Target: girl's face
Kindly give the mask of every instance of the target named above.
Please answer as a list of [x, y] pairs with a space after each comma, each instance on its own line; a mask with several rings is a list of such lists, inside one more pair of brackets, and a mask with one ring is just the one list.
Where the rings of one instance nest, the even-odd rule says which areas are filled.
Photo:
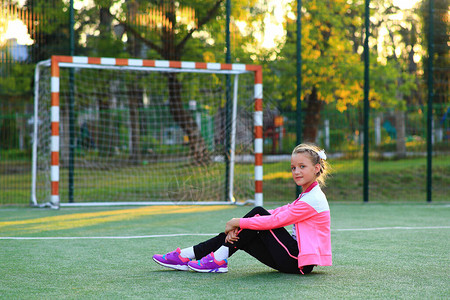
[[297, 185], [302, 187], [304, 192], [316, 179], [316, 175], [320, 170], [320, 164], [313, 165], [313, 164], [308, 154], [304, 153], [298, 153], [291, 156], [291, 169], [294, 181]]

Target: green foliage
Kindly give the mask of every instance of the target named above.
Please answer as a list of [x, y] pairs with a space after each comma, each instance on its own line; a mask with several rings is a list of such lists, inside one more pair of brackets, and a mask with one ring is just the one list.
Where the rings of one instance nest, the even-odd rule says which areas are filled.
[[[448, 104], [449, 91], [448, 82], [448, 77], [450, 66], [450, 53], [448, 43], [448, 34], [450, 30], [450, 20], [448, 16], [449, 1], [433, 1], [433, 14], [431, 19], [430, 17], [429, 8], [430, 0], [419, 1], [419, 6], [415, 12], [419, 15], [421, 21], [418, 25], [422, 33], [421, 40], [419, 41], [423, 49], [429, 49], [429, 45], [432, 44], [433, 54], [433, 63], [434, 93], [433, 102], [435, 103]], [[423, 57], [423, 64], [424, 76], [427, 77], [429, 72], [428, 68], [429, 60], [428, 55]], [[445, 113], [445, 110], [438, 112], [441, 113]]]
[[13, 149], [9, 149], [2, 146], [1, 148], [1, 152], [0, 156], [3, 161], [11, 161], [9, 162], [16, 161], [25, 161], [29, 162], [31, 159], [31, 148], [25, 150]]
[[[87, 49], [99, 56], [121, 56], [113, 53], [118, 50], [123, 52], [123, 44], [117, 42], [119, 38], [113, 32], [113, 28], [119, 23], [125, 26], [125, 33], [128, 45], [122, 56], [141, 57], [144, 44], [147, 50], [144, 56], [151, 59], [161, 59], [203, 61], [225, 61], [225, 0], [189, 1], [176, 2], [170, 1], [140, 1], [96, 0], [94, 6], [84, 8], [78, 12], [77, 21], [80, 32], [88, 30], [96, 32], [87, 39]], [[244, 20], [250, 23], [255, 20], [261, 20], [263, 16], [260, 11], [254, 9], [255, 0], [249, 1], [233, 0], [231, 4], [232, 10], [232, 30], [238, 30], [234, 22]], [[233, 55], [236, 60], [248, 61], [248, 54], [242, 51], [243, 45], [253, 42], [251, 32], [243, 35], [238, 33], [233, 36]]]
[[[30, 46], [30, 53], [33, 53], [33, 58], [36, 62], [39, 60], [49, 59], [53, 55], [69, 55], [70, 51], [70, 30], [69, 7], [69, 1], [57, 0], [35, 0], [31, 1], [25, 1], [25, 7], [33, 13], [35, 20], [29, 28], [33, 28], [36, 32], [28, 32], [36, 37], [34, 44]], [[77, 48], [81, 33], [76, 23], [75, 28], [75, 46], [77, 50], [76, 52], [80, 55], [80, 47]]]
[[[24, 96], [29, 99], [31, 98], [33, 91], [33, 83], [34, 65], [30, 64], [25, 64], [15, 63], [10, 65], [6, 64], [0, 66], [1, 69], [4, 69], [4, 73], [8, 73], [8, 76], [0, 76], [0, 95], [6, 95], [14, 97], [14, 99], [17, 99], [17, 96]], [[5, 68], [9, 68], [8, 72]]]
[[[362, 106], [363, 92], [363, 83], [362, 42], [361, 33], [363, 29], [363, 3], [350, 3], [343, 1], [335, 1], [325, 4], [318, 1], [310, 1], [303, 3], [301, 52], [302, 58], [302, 100], [309, 94], [312, 88], [316, 87], [320, 101], [335, 102], [338, 110], [343, 111], [352, 106]], [[383, 53], [376, 51], [377, 47], [372, 47], [370, 61], [370, 104], [372, 108], [379, 109], [383, 107], [396, 107], [405, 110], [405, 99], [410, 96], [412, 91], [417, 90], [416, 75], [407, 72], [407, 53], [399, 57], [385, 57]], [[295, 80], [296, 68], [296, 25], [295, 20], [286, 19], [287, 39], [275, 61], [270, 64], [270, 69], [266, 77], [270, 77], [269, 84], [265, 85], [273, 97], [283, 100], [283, 107], [295, 109], [296, 105], [296, 84]], [[394, 23], [388, 16], [398, 14], [398, 9], [392, 8], [384, 12], [387, 17], [374, 25], [372, 34], [374, 39], [378, 39], [378, 27]], [[415, 19], [400, 20], [389, 28], [397, 36], [402, 35], [406, 40], [405, 30], [409, 24], [414, 23]], [[401, 47], [406, 51], [405, 43], [397, 45], [388, 45], [385, 47]], [[372, 21], [376, 19], [381, 18], [378, 13]], [[294, 1], [291, 5], [297, 5]]]
[[38, 15], [42, 15], [46, 18], [39, 18], [39, 23], [40, 29], [42, 33], [51, 35], [59, 31], [64, 31], [68, 34], [68, 26], [69, 20], [67, 12], [68, 12], [69, 4], [67, 1], [57, 0], [50, 1], [44, 0], [36, 0], [32, 1], [27, 1], [26, 6], [28, 6]]
[[125, 46], [124, 43], [113, 36], [112, 33], [106, 33], [99, 36], [93, 36], [88, 38], [87, 41], [90, 46], [90, 49], [88, 53], [89, 56], [100, 57], [115, 57], [120, 58], [129, 56], [123, 51]]
[[[340, 104], [338, 107], [344, 108], [348, 105], [357, 104], [361, 99], [362, 90], [359, 83], [362, 73], [362, 65], [358, 54], [352, 52], [351, 41], [346, 38], [346, 28], [352, 21], [352, 16], [346, 13], [354, 8], [342, 1], [334, 1], [324, 5], [316, 1], [309, 1], [304, 4], [302, 18], [302, 99], [309, 93], [314, 86], [318, 91], [320, 101], [332, 102], [337, 100]], [[271, 66], [274, 73], [281, 77], [279, 89], [281, 93], [280, 97], [285, 100], [285, 106], [295, 109], [296, 105], [296, 86], [295, 82], [296, 66], [295, 62], [297, 54], [296, 43], [296, 22], [287, 19], [287, 36], [286, 43], [281, 50], [277, 60]]]
[[343, 144], [345, 143], [346, 139], [346, 134], [344, 130], [340, 129], [331, 129], [330, 132], [330, 150], [328, 151], [334, 151], [331, 149], [343, 149]]
[[16, 128], [16, 120], [11, 118], [12, 119], [2, 119], [4, 118], [0, 119], [0, 128], [1, 148], [6, 149], [13, 148], [18, 148], [18, 142], [16, 136], [17, 135]]

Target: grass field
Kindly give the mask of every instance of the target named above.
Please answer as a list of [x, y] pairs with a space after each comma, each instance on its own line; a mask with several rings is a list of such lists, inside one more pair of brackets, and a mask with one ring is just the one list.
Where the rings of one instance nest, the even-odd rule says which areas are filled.
[[220, 206], [195, 207], [187, 206], [107, 208], [64, 208], [60, 210], [45, 210], [10, 207], [0, 209], [0, 299], [7, 299], [270, 299], [448, 299], [450, 295], [450, 251], [450, 205], [445, 203], [425, 204], [353, 204], [331, 203], [332, 227], [333, 267], [316, 267], [312, 274], [304, 276], [279, 273], [263, 265], [242, 251], [229, 259], [229, 272], [225, 274], [205, 274], [168, 270], [154, 263], [151, 258], [152, 254], [168, 252], [179, 246], [184, 247], [197, 243], [223, 230], [225, 222], [232, 217], [241, 216], [252, 207]]

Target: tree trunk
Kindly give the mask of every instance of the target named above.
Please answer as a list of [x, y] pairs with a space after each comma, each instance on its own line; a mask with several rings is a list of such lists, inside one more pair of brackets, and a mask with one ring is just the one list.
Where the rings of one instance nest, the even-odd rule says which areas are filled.
[[[130, 135], [130, 140], [129, 159], [131, 163], [137, 163], [141, 160], [140, 139], [140, 124], [139, 109], [143, 99], [143, 91], [139, 84], [139, 76], [135, 75], [131, 75], [135, 77], [135, 81], [128, 84], [127, 92], [129, 101]], [[142, 42], [132, 34], [128, 34], [128, 50], [132, 57], [140, 57]], [[132, 21], [135, 20], [139, 10], [139, 3], [136, 1], [125, 1], [128, 9], [128, 14], [127, 18]]]
[[169, 97], [170, 112], [176, 122], [188, 137], [191, 154], [196, 164], [204, 164], [210, 162], [210, 155], [207, 149], [204, 141], [200, 134], [200, 131], [195, 121], [189, 112], [184, 109], [183, 106], [181, 94], [182, 90], [182, 86], [177, 77], [176, 73], [168, 73]]
[[[394, 113], [395, 113], [395, 126], [397, 135], [396, 136], [396, 155], [398, 158], [402, 158], [406, 157], [406, 143], [405, 116], [405, 112], [398, 109], [396, 109]], [[397, 91], [397, 95], [396, 96], [399, 102], [399, 103], [403, 101], [404, 95], [399, 91]], [[398, 78], [398, 86], [402, 86], [403, 82], [402, 78]]]
[[129, 154], [129, 159], [131, 163], [139, 163], [141, 158], [140, 143], [140, 124], [139, 111], [140, 103], [142, 103], [142, 98], [143, 92], [138, 83], [134, 84], [129, 84], [128, 88], [129, 110], [130, 124], [131, 144], [131, 148]]
[[99, 121], [97, 127], [97, 140], [96, 145], [98, 145], [98, 149], [99, 153], [103, 156], [109, 156], [113, 153], [110, 147], [110, 142], [111, 124], [109, 112], [110, 108], [110, 98], [108, 94], [98, 99]]
[[[176, 16], [177, 2], [173, 0], [161, 3], [163, 14], [162, 26], [160, 35], [161, 39], [161, 46], [146, 38], [132, 26], [138, 12], [139, 6], [138, 1], [126, 0], [128, 11], [127, 18], [128, 22], [123, 23], [116, 18], [121, 24], [125, 25], [128, 35], [130, 48], [129, 53], [135, 57], [139, 56], [142, 43], [155, 50], [165, 60], [173, 60], [177, 61], [181, 60], [183, 49], [186, 42], [191, 38], [193, 33], [199, 30], [202, 26], [210, 21], [217, 13], [223, 0], [218, 0], [208, 13], [203, 18], [199, 20], [196, 28], [191, 29], [185, 37], [180, 39], [176, 39], [176, 35], [178, 29]], [[191, 151], [196, 163], [202, 163], [210, 161], [210, 155], [200, 134], [199, 130], [189, 111], [184, 110], [181, 95], [181, 85], [178, 80], [176, 74], [167, 74], [169, 93], [169, 101], [170, 111], [174, 119], [188, 137]], [[136, 116], [132, 115], [130, 109], [130, 117], [137, 121]], [[133, 124], [134, 131], [139, 129]], [[177, 45], [177, 40], [180, 41]]]
[[305, 97], [306, 102], [307, 106], [305, 110], [303, 125], [303, 142], [310, 142], [314, 143], [316, 141], [320, 119], [320, 112], [323, 106], [324, 102], [318, 99], [317, 91], [316, 87], [313, 87], [311, 93]]
[[[210, 154], [200, 133], [200, 130], [197, 125], [190, 112], [184, 109], [181, 95], [182, 91], [182, 85], [179, 81], [176, 73], [168, 73], [169, 100], [170, 112], [176, 122], [187, 136], [190, 150], [195, 164], [202, 164], [210, 162]], [[163, 51], [163, 57], [167, 60], [180, 60], [181, 56], [181, 50], [176, 47], [175, 39], [176, 15], [175, 1], [169, 1], [167, 8], [166, 6], [165, 16], [169, 22], [167, 22], [168, 26], [163, 26], [161, 38]]]
[[[142, 43], [140, 39], [138, 39], [135, 35], [131, 34], [127, 34], [128, 41], [127, 43], [128, 51], [131, 55], [132, 57], [136, 58], [141, 56]], [[127, 19], [131, 21], [129, 21], [132, 25], [134, 21], [135, 22], [139, 9], [139, 5], [138, 1], [127, 1], [126, 3], [128, 11]]]
[[397, 136], [396, 139], [396, 155], [398, 158], [402, 158], [406, 157], [406, 149], [405, 122], [405, 113], [404, 111], [396, 110], [395, 113], [395, 124]]

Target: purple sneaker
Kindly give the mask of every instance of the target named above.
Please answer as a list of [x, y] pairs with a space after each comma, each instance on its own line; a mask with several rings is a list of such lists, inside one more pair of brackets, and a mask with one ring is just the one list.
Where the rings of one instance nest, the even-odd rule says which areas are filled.
[[164, 255], [153, 255], [153, 260], [157, 263], [165, 267], [171, 268], [173, 269], [186, 271], [189, 270], [188, 263], [191, 260], [188, 258], [184, 258], [180, 256], [180, 248], [177, 248], [176, 250], [168, 253]]
[[191, 261], [188, 263], [188, 267], [192, 270], [198, 272], [203, 272], [207, 273], [209, 272], [220, 273], [224, 273], [228, 272], [227, 264], [227, 260], [217, 261], [214, 257], [214, 253], [211, 253], [200, 260], [198, 261]]

